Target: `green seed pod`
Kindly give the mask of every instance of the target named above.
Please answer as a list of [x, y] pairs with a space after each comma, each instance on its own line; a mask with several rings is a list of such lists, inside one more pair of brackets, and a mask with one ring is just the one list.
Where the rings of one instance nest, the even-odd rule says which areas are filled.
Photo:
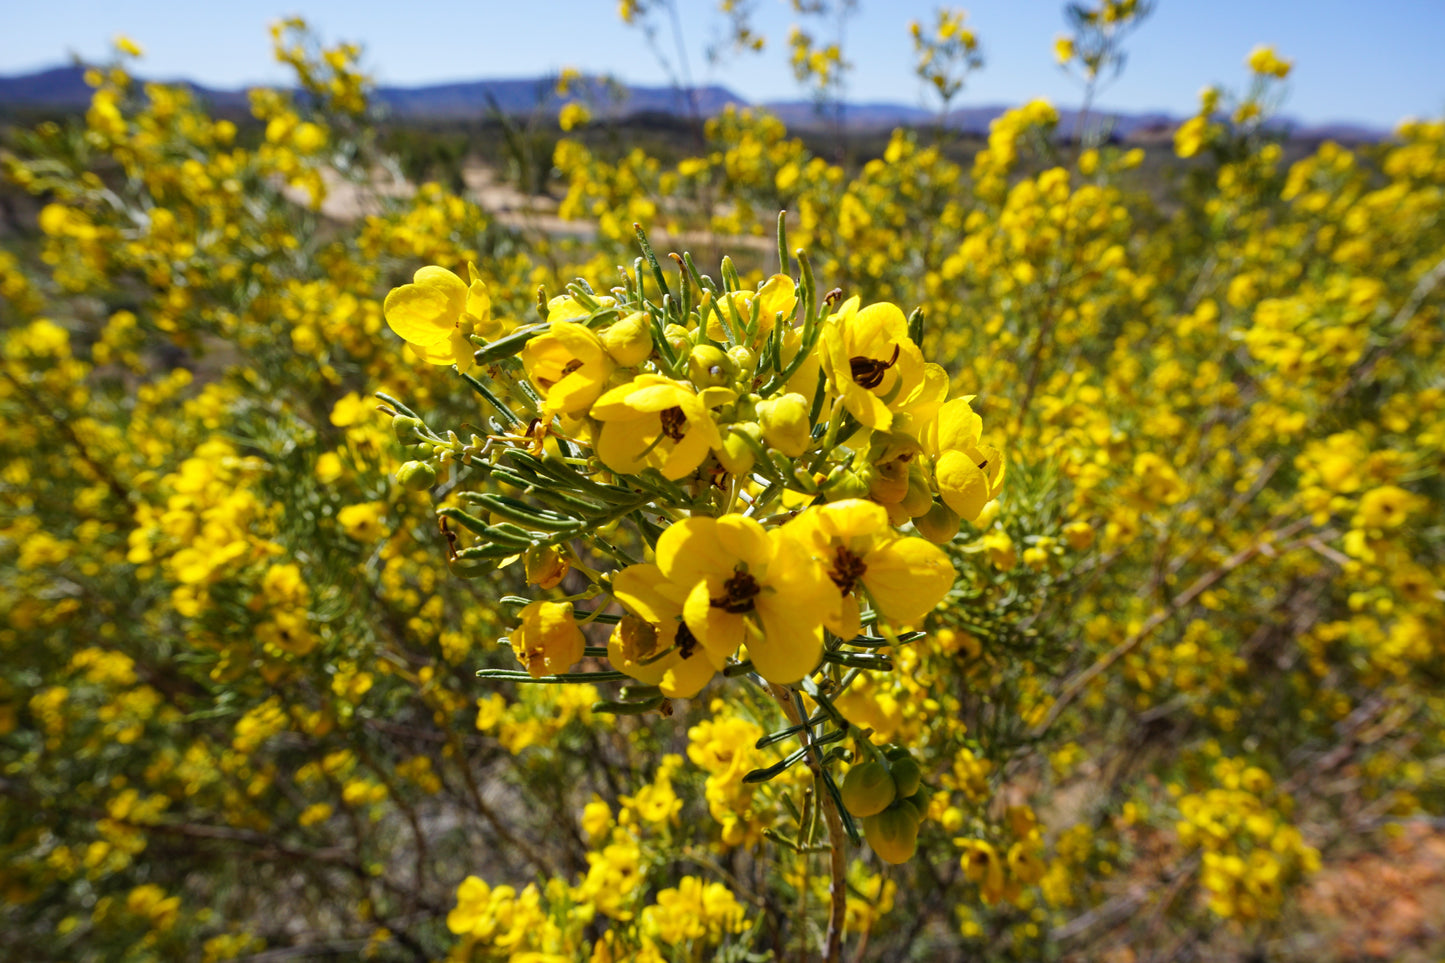
[[869, 817], [884, 811], [895, 799], [896, 787], [888, 768], [874, 760], [855, 765], [849, 769], [840, 787], [840, 795], [845, 806], [852, 815], [859, 817]]
[[420, 461], [412, 460], [404, 463], [398, 470], [395, 477], [402, 486], [410, 491], [424, 491], [430, 489], [437, 481], [437, 471], [432, 465]]
[[903, 757], [889, 760], [889, 771], [896, 786], [899, 798], [910, 796], [919, 791], [921, 784], [922, 772], [916, 761], [910, 756]]
[[947, 544], [958, 534], [961, 520], [960, 516], [941, 501], [935, 501], [927, 513], [913, 518], [913, 524], [922, 536], [934, 543], [940, 545]]
[[927, 474], [921, 463], [916, 460], [909, 465], [908, 480], [908, 490], [900, 504], [912, 519], [926, 514], [932, 506], [932, 494]]
[[865, 836], [871, 848], [886, 862], [893, 864], [902, 864], [916, 853], [919, 818], [911, 805], [893, 805], [877, 815], [864, 818], [863, 825]]
[[929, 793], [925, 787], [921, 787], [913, 794], [905, 798], [900, 796], [898, 804], [910, 806], [917, 815], [920, 823], [926, 818], [930, 803]]

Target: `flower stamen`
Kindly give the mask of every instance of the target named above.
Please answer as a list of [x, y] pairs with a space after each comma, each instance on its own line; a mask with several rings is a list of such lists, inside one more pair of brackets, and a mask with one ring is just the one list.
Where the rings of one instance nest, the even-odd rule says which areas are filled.
[[864, 356], [855, 356], [849, 360], [851, 376], [855, 383], [867, 390], [872, 390], [882, 383], [885, 373], [897, 363], [900, 353], [900, 347], [895, 344], [891, 358], [886, 362]]

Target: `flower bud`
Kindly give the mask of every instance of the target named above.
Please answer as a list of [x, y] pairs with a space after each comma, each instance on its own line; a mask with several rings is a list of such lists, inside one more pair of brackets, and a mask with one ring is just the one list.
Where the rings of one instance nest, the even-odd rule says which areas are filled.
[[739, 345], [728, 349], [728, 355], [736, 367], [741, 376], [745, 379], [750, 379], [756, 374], [757, 358], [756, 353], [746, 346]]
[[866, 468], [860, 471], [845, 465], [841, 465], [834, 468], [825, 480], [822, 486], [823, 494], [828, 502], [867, 497], [869, 488]]
[[1094, 539], [1094, 529], [1087, 521], [1073, 521], [1064, 527], [1063, 534], [1070, 547], [1077, 551], [1084, 551], [1092, 546]]
[[676, 324], [668, 324], [664, 330], [664, 337], [676, 353], [685, 354], [690, 351], [693, 345], [692, 334], [688, 329]]
[[422, 433], [424, 429], [424, 425], [420, 419], [410, 416], [398, 414], [393, 418], [392, 425], [394, 435], [401, 444], [406, 445], [415, 444], [422, 440]]
[[602, 344], [611, 358], [620, 366], [631, 367], [642, 363], [652, 352], [652, 332], [649, 318], [644, 312], [634, 312], [611, 325], [601, 335]]
[[564, 552], [556, 546], [545, 545], [529, 548], [523, 558], [527, 582], [543, 589], [551, 589], [559, 584], [571, 568]]
[[410, 460], [401, 465], [396, 474], [397, 481], [405, 488], [410, 491], [424, 491], [430, 489], [437, 481], [437, 470], [431, 465], [422, 461]]
[[913, 517], [913, 524], [920, 534], [934, 544], [943, 545], [952, 540], [958, 534], [960, 523], [959, 515], [940, 501], [935, 501], [925, 514]]
[[760, 442], [762, 435], [762, 428], [754, 422], [744, 422], [730, 425], [723, 435], [723, 449], [715, 452], [717, 459], [726, 471], [737, 476], [746, 475], [752, 468], [756, 458], [753, 447], [741, 436], [745, 434]]
[[719, 348], [712, 345], [702, 344], [692, 348], [688, 357], [688, 370], [689, 378], [698, 389], [723, 385], [730, 381], [736, 370], [735, 366], [726, 354]]
[[757, 409], [764, 436], [768, 444], [789, 457], [796, 458], [808, 450], [812, 442], [809, 404], [801, 394], [789, 393], [776, 398], [758, 402]]

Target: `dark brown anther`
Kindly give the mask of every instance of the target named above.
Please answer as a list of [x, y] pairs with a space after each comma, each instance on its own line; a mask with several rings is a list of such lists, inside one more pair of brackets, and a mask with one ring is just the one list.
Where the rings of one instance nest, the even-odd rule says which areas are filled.
[[675, 441], [680, 441], [684, 436], [687, 423], [687, 418], [680, 407], [675, 406], [664, 410], [660, 413], [660, 417], [663, 435]]
[[843, 546], [839, 546], [836, 551], [833, 565], [827, 574], [844, 596], [851, 594], [857, 582], [866, 571], [866, 566], [861, 558]]
[[894, 366], [897, 362], [900, 352], [899, 346], [895, 345], [892, 356], [887, 363], [864, 356], [857, 356], [850, 359], [850, 370], [853, 380], [861, 387], [868, 390], [875, 388], [882, 383], [886, 371]]
[[732, 614], [741, 614], [754, 610], [754, 600], [761, 590], [753, 576], [745, 571], [735, 570], [734, 574], [724, 584], [724, 596], [709, 599], [711, 605]]
[[681, 656], [684, 660], [690, 658], [695, 651], [699, 643], [685, 622], [680, 622], [675, 635], [675, 643]]

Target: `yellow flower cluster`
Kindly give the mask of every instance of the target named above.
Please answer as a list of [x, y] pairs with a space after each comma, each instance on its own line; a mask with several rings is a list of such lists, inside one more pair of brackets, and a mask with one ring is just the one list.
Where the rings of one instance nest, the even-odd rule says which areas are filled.
[[1215, 762], [1212, 774], [1219, 785], [1203, 792], [1182, 796], [1177, 803], [1181, 819], [1177, 826], [1181, 845], [1202, 851], [1201, 886], [1207, 891], [1209, 910], [1222, 917], [1256, 918], [1277, 916], [1286, 885], [1296, 876], [1313, 872], [1320, 866], [1319, 853], [1304, 842], [1298, 830], [1287, 821], [1293, 800], [1275, 790], [1272, 778], [1261, 769], [1228, 757]]

